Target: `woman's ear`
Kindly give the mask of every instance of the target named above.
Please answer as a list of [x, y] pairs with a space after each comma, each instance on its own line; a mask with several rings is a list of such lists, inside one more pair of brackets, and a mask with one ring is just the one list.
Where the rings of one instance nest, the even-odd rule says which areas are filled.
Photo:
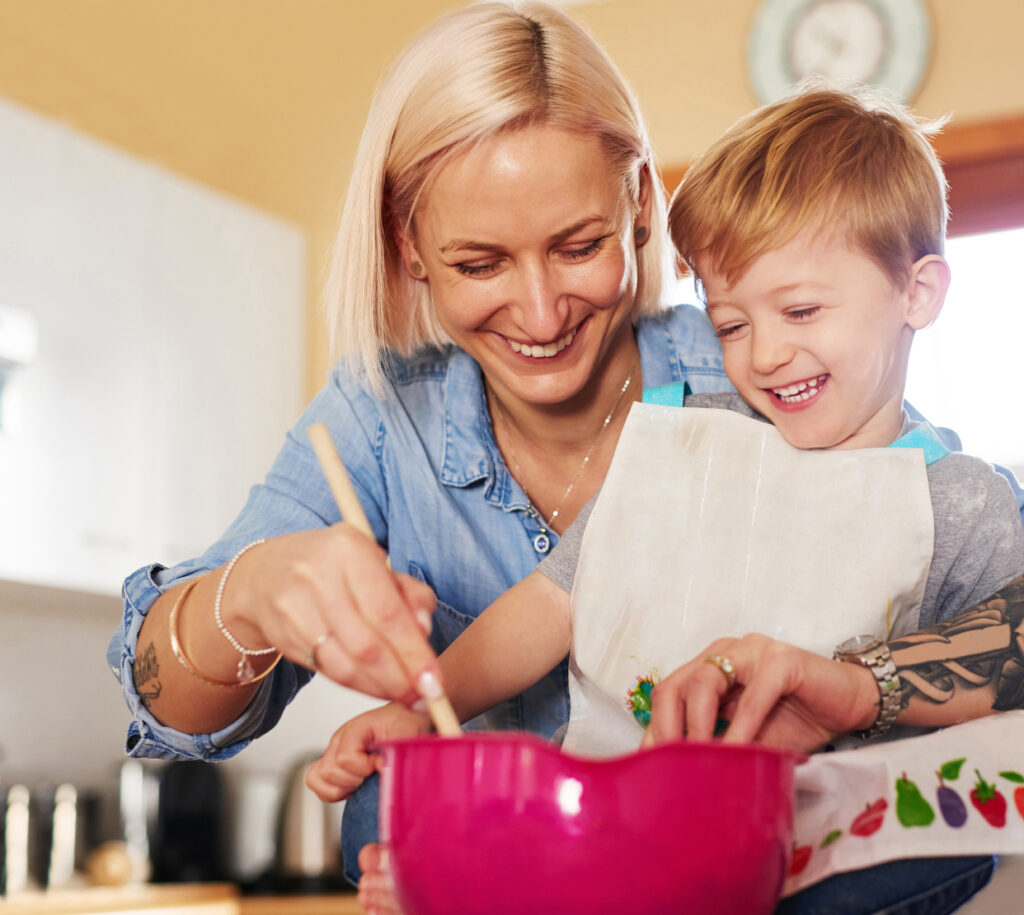
[[936, 319], [942, 309], [950, 281], [950, 269], [945, 259], [937, 255], [927, 255], [913, 264], [907, 288], [907, 307], [906, 320], [908, 325], [915, 330], [920, 330], [926, 327]]
[[404, 232], [395, 232], [396, 242], [404, 268], [414, 279], [421, 280], [426, 278], [426, 270], [422, 260], [416, 248], [415, 242]]
[[642, 247], [650, 237], [650, 224], [652, 208], [651, 175], [649, 166], [645, 164], [641, 168], [639, 174], [639, 207], [635, 217], [634, 226], [634, 238], [637, 248]]

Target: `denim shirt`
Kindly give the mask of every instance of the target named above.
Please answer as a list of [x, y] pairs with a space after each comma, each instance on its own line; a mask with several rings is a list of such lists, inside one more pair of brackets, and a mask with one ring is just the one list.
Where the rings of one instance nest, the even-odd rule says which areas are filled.
[[[377, 539], [387, 550], [394, 569], [414, 576], [432, 587], [438, 598], [431, 641], [440, 652], [489, 604], [532, 571], [544, 555], [533, 542], [541, 527], [527, 511], [528, 499], [505, 465], [494, 440], [480, 367], [467, 353], [452, 347], [407, 358], [394, 357], [384, 396], [378, 399], [362, 381], [336, 369], [291, 431], [264, 482], [252, 488], [247, 504], [219, 541], [198, 558], [169, 569], [155, 564], [135, 571], [123, 584], [124, 617], [108, 648], [108, 662], [120, 682], [133, 717], [128, 731], [127, 752], [137, 757], [226, 759], [274, 726], [297, 691], [311, 679], [310, 671], [285, 661], [262, 684], [246, 711], [231, 725], [213, 734], [186, 734], [162, 725], [143, 707], [131, 678], [138, 634], [147, 610], [161, 593], [182, 580], [219, 567], [252, 540], [335, 524], [340, 518], [305, 432], [312, 423], [325, 422], [339, 450]], [[720, 345], [702, 309], [680, 305], [639, 321], [636, 328], [645, 387], [685, 381], [694, 393], [732, 390], [723, 372]], [[499, 729], [520, 729], [548, 737], [568, 719], [567, 665], [563, 663], [524, 693], [475, 720], [475, 726]]]

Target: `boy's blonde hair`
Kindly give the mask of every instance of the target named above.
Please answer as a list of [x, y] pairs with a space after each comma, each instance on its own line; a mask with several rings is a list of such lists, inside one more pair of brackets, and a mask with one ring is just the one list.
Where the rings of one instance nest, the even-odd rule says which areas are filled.
[[617, 69], [597, 43], [571, 17], [543, 3], [477, 3], [446, 15], [406, 48], [377, 90], [358, 150], [342, 214], [327, 289], [327, 307], [333, 357], [349, 356], [349, 366], [364, 369], [374, 389], [380, 392], [387, 349], [408, 353], [425, 344], [442, 345], [450, 341], [435, 316], [427, 283], [414, 281], [402, 267], [395, 232], [414, 228], [415, 205], [428, 182], [444, 164], [473, 145], [502, 132], [533, 124], [547, 124], [600, 137], [612, 168], [622, 177], [624, 197], [638, 209], [645, 168], [652, 202], [648, 242], [639, 249], [637, 307], [642, 312], [660, 308], [666, 272], [673, 269], [672, 251], [665, 229], [666, 199], [652, 158], [647, 133], [636, 99]]
[[669, 229], [679, 255], [700, 282], [697, 259], [705, 260], [732, 285], [757, 256], [784, 245], [808, 225], [832, 225], [885, 272], [900, 288], [908, 281], [911, 265], [925, 254], [943, 254], [948, 214], [945, 177], [929, 139], [944, 123], [920, 121], [902, 107], [864, 90], [849, 92], [813, 86], [743, 117], [690, 167], [673, 196], [669, 213]]

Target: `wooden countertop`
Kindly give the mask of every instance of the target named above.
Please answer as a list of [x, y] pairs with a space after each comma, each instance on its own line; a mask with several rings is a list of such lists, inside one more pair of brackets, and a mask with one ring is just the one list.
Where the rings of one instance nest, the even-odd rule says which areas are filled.
[[359, 905], [354, 894], [294, 896], [242, 896], [233, 884], [188, 884], [113, 888], [92, 888], [56, 891], [49, 893], [26, 893], [0, 903], [1, 915], [125, 915], [251, 915], [361, 915], [364, 911]]

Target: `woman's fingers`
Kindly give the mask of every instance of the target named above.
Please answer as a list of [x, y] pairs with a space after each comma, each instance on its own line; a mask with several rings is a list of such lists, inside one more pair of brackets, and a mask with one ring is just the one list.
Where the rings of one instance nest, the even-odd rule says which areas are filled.
[[[416, 696], [416, 680], [424, 670], [436, 668], [436, 657], [426, 638], [423, 627], [434, 607], [434, 598], [429, 588], [405, 576], [399, 576], [387, 567], [385, 555], [378, 545], [355, 530], [342, 531], [347, 555], [342, 591], [345, 599], [327, 608], [333, 639], [349, 661], [367, 680], [374, 681], [379, 688], [376, 695], [410, 701]], [[322, 670], [330, 677], [333, 673], [325, 660]], [[334, 654], [333, 659], [341, 669], [342, 659]]]
[[415, 701], [417, 679], [424, 670], [436, 670], [436, 657], [426, 638], [435, 601], [428, 586], [390, 570], [385, 552], [372, 539], [342, 522], [324, 530], [307, 531], [276, 538], [260, 546], [259, 560], [237, 566], [225, 610], [233, 625], [250, 634], [251, 643], [272, 644], [293, 662], [318, 671], [342, 685], [384, 698]]
[[655, 686], [652, 695], [651, 721], [644, 744], [648, 746], [685, 737], [689, 739], [711, 739], [714, 733], [720, 707], [730, 689], [730, 682], [719, 668], [707, 662], [707, 656], [728, 657], [737, 640], [717, 640], [700, 655], [678, 669]]

